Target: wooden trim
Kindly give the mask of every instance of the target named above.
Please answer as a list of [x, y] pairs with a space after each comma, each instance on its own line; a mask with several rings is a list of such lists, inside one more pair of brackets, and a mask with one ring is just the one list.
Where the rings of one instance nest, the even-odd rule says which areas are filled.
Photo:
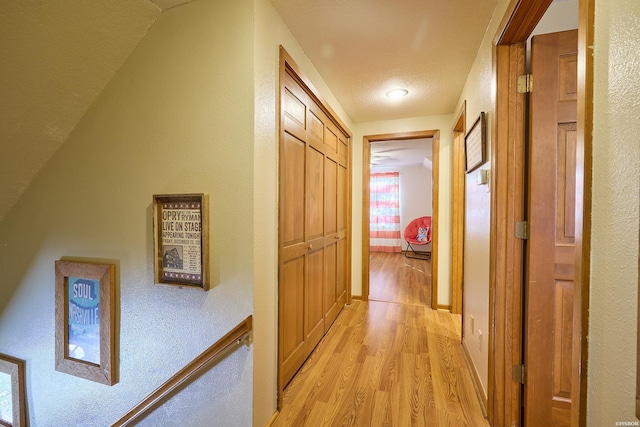
[[188, 383], [195, 375], [201, 372], [214, 360], [223, 354], [223, 352], [232, 346], [240, 343], [252, 330], [252, 316], [250, 315], [215, 343], [203, 352], [187, 365], [164, 383], [141, 402], [128, 412], [111, 426], [116, 427], [131, 425], [141, 416], [154, 407], [166, 397], [181, 386]]
[[451, 312], [455, 314], [463, 314], [463, 308], [464, 235], [465, 207], [465, 186], [464, 139], [466, 132], [466, 101], [463, 102], [453, 127], [452, 180], [452, 240], [451, 244], [452, 250], [451, 260], [452, 265], [451, 270], [452, 291], [451, 296]]
[[284, 309], [284, 303], [280, 297], [281, 280], [282, 272], [281, 261], [284, 257], [283, 249], [284, 233], [284, 217], [280, 215], [281, 207], [281, 198], [284, 193], [284, 180], [280, 179], [281, 171], [281, 167], [280, 162], [284, 155], [283, 151], [284, 117], [283, 99], [285, 99], [285, 84], [287, 71], [286, 70], [285, 59], [290, 58], [285, 49], [280, 45], [278, 97], [277, 101], [278, 127], [278, 201], [278, 267], [277, 298], [277, 373], [277, 410], [282, 409], [283, 403], [284, 381], [283, 383], [281, 368], [283, 360], [283, 352], [282, 348], [284, 340], [284, 331], [281, 318], [281, 314]]
[[575, 246], [576, 250], [574, 288], [573, 342], [572, 397], [571, 426], [576, 427], [586, 426], [588, 345], [587, 341], [589, 312], [590, 264], [591, 241], [592, 177], [593, 83], [594, 65], [591, 47], [594, 41], [594, 16], [595, 0], [579, 0], [578, 47], [578, 100], [576, 179], [576, 213], [575, 222], [576, 232]]
[[499, 28], [499, 30], [494, 40], [496, 45], [507, 45], [526, 41], [546, 11], [553, 0], [511, 0]]
[[437, 173], [439, 169], [439, 130], [427, 130], [425, 131], [401, 132], [396, 133], [373, 135], [367, 135], [363, 137], [362, 190], [362, 248], [362, 301], [368, 301], [369, 289], [369, 254], [370, 241], [369, 234], [369, 209], [370, 199], [369, 190], [370, 168], [370, 147], [371, 143], [393, 140], [405, 140], [427, 138], [433, 138], [432, 153], [432, 173], [433, 187], [432, 202], [433, 206], [432, 225], [432, 295], [431, 308], [437, 309], [437, 274], [438, 268], [437, 264], [438, 244], [437, 235], [438, 191], [439, 179]]
[[495, 60], [494, 66], [497, 79], [497, 103], [492, 123], [495, 134], [494, 142], [491, 146], [492, 176], [491, 183], [490, 258], [489, 323], [491, 327], [489, 345], [488, 415], [493, 426], [521, 426], [521, 386], [511, 379], [512, 365], [522, 364], [522, 298], [524, 285], [523, 274], [523, 242], [515, 237], [515, 222], [524, 220], [525, 211], [525, 187], [524, 183], [525, 169], [525, 96], [513, 90], [518, 76], [525, 71], [525, 43], [497, 47], [494, 54]]
[[476, 390], [485, 417], [487, 416], [486, 407], [487, 409], [488, 400], [487, 395], [483, 389], [481, 380], [476, 366], [473, 361], [465, 340], [462, 340], [461, 345], [463, 351], [463, 355], [470, 372], [471, 372], [475, 390]]
[[451, 312], [451, 305], [443, 304], [437, 304], [436, 310], [441, 310]]
[[433, 136], [432, 153], [432, 181], [433, 185], [432, 198], [433, 211], [432, 222], [432, 254], [431, 258], [432, 272], [432, 282], [431, 307], [434, 308], [438, 306], [439, 268], [438, 269], [439, 261], [439, 197], [440, 187], [439, 172], [440, 132], [436, 131]]
[[280, 413], [277, 409], [276, 411], [272, 416], [267, 423], [265, 427], [270, 427], [272, 426], [279, 415]]
[[361, 274], [362, 278], [361, 293], [361, 299], [366, 302], [369, 298], [370, 280], [370, 218], [369, 214], [370, 210], [370, 155], [371, 149], [370, 145], [372, 141], [368, 136], [363, 136], [363, 143], [362, 188], [362, 217], [361, 221], [362, 227], [361, 249], [362, 257], [362, 261]]

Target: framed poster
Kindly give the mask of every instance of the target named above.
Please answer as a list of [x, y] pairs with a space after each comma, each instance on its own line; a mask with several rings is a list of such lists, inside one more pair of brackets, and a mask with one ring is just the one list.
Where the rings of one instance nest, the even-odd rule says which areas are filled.
[[478, 118], [465, 137], [465, 157], [466, 173], [472, 172], [474, 170], [486, 161], [486, 124], [485, 113], [481, 112], [480, 117]]
[[115, 385], [116, 377], [114, 372], [115, 360], [115, 309], [114, 305], [115, 289], [115, 265], [61, 260], [55, 262], [56, 288], [55, 296], [56, 304], [55, 310], [56, 326], [56, 370], [108, 385]]
[[154, 267], [155, 283], [188, 287], [200, 288], [206, 291], [209, 287], [209, 256], [208, 195], [201, 193], [196, 194], [170, 195], [153, 195], [154, 259]]
[[4, 354], [0, 354], [0, 426], [17, 427], [27, 426], [26, 415], [25, 369], [25, 362]]

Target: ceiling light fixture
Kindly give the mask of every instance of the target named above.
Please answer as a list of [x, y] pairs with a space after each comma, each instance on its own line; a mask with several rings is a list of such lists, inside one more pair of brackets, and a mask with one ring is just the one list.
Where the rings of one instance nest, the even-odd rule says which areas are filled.
[[386, 96], [392, 99], [398, 99], [403, 97], [407, 95], [408, 94], [408, 90], [404, 89], [393, 89], [395, 90], [391, 90], [386, 93]]

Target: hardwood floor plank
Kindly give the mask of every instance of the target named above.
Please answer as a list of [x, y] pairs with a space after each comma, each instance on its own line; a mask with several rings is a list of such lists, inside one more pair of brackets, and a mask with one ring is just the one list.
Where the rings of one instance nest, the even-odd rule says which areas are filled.
[[423, 306], [372, 301], [368, 302], [356, 301], [351, 305], [346, 307], [313, 353], [285, 390], [283, 408], [272, 426], [467, 426], [472, 427], [489, 426], [484, 418], [463, 356], [459, 338], [459, 317], [446, 312], [435, 311]]
[[431, 260], [409, 259], [401, 253], [394, 253], [372, 252], [370, 256], [370, 281], [369, 300], [395, 302], [412, 305], [425, 305], [430, 306], [431, 298]]
[[369, 302], [356, 301], [342, 311], [331, 328], [285, 390], [283, 408], [273, 426], [471, 426], [487, 426], [460, 345], [461, 316], [430, 309], [430, 261], [406, 259], [402, 254], [371, 254], [372, 283]]

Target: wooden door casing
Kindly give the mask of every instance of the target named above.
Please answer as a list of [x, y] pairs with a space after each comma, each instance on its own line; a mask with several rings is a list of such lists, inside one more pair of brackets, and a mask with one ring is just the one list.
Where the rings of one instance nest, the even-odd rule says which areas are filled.
[[525, 365], [527, 369], [527, 381], [525, 387], [525, 425], [569, 426], [571, 421], [572, 387], [572, 364], [575, 260], [575, 234], [577, 94], [577, 30], [536, 36], [532, 42], [532, 70], [534, 86], [531, 96], [531, 120], [529, 194], [529, 213], [530, 235], [528, 250], [525, 331]]

